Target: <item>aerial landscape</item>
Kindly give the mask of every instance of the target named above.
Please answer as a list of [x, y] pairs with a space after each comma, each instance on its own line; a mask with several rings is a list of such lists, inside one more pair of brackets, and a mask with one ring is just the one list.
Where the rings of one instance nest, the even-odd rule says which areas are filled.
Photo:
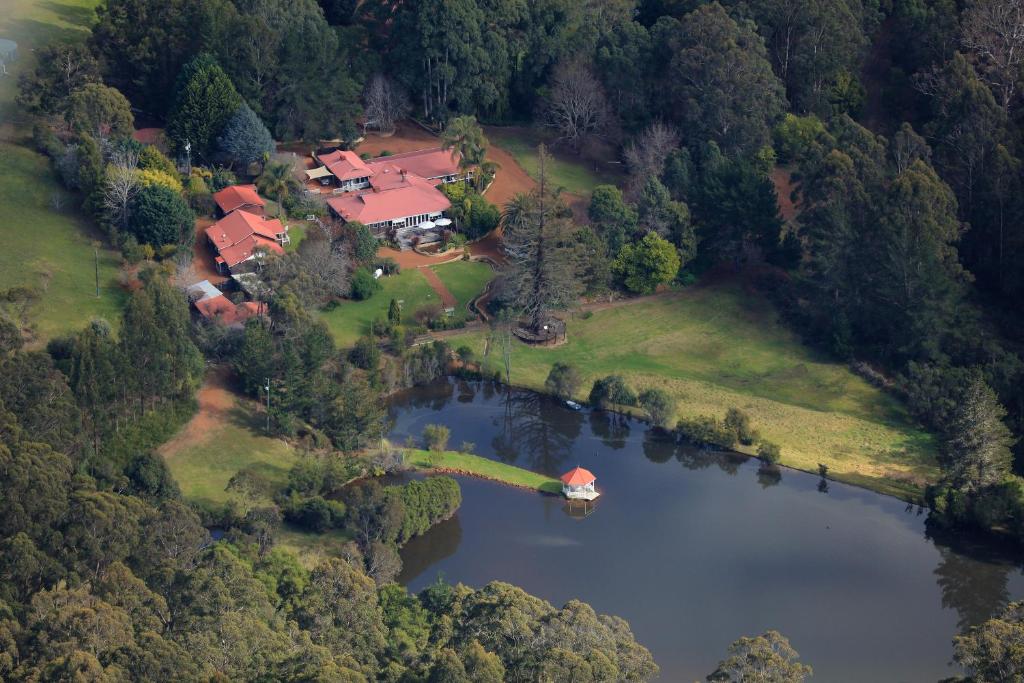
[[1024, 0], [0, 0], [0, 603], [0, 681], [111, 683], [125, 681], [475, 683], [1024, 681], [1024, 60]]

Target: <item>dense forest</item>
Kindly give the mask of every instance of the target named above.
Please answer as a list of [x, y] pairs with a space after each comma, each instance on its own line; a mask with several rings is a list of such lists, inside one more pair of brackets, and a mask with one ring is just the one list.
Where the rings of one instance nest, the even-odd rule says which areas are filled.
[[[35, 143], [137, 271], [120, 328], [99, 321], [42, 349], [25, 350], [13, 312], [26, 292], [5, 291], [0, 342], [0, 677], [33, 680], [575, 680], [645, 680], [657, 669], [623, 622], [574, 601], [560, 609], [498, 582], [477, 590], [440, 584], [412, 597], [394, 583], [398, 547], [459, 507], [458, 484], [441, 478], [399, 486], [341, 485], [368, 471], [389, 469], [389, 454], [342, 468], [321, 462], [295, 469], [270, 510], [197, 512], [184, 504], [155, 449], [191, 414], [205, 359], [229, 364], [253, 397], [270, 376], [280, 397], [271, 410], [275, 433], [348, 454], [365, 450], [384, 434], [383, 394], [443, 375], [452, 352], [441, 344], [409, 348], [398, 311], [351, 351], [338, 349], [315, 311], [335, 298], [371, 296], [374, 240], [361, 225], [307, 239], [298, 251], [267, 263], [269, 321], [253, 320], [241, 332], [190, 323], [186, 297], [168, 282], [194, 236], [194, 214], [209, 211], [211, 193], [275, 151], [274, 141], [348, 144], [364, 129], [412, 116], [484, 171], [481, 123], [534, 123], [549, 131], [552, 142], [596, 164], [613, 160], [627, 170], [623, 187], [599, 186], [580, 221], [541, 171], [540, 188], [501, 207], [510, 264], [496, 288], [496, 302], [537, 325], [584, 294], [643, 294], [714, 271], [743, 272], [804, 338], [903, 398], [915, 419], [939, 436], [942, 479], [926, 492], [932, 521], [953, 530], [974, 527], [1024, 542], [1024, 258], [1023, 13], [1017, 0], [874, 0], [705, 2], [692, 0], [427, 0], [412, 3], [327, 0], [105, 0], [86, 43], [58, 43], [38, 49], [36, 67], [20, 76], [19, 105], [35, 117]], [[356, 532], [346, 555], [308, 569], [272, 542], [282, 520], [314, 530], [341, 528]], [[771, 652], [784, 680], [800, 680], [807, 672], [770, 634], [738, 643], [711, 680], [743, 680], [743, 652]], [[956, 659], [988, 681], [1008, 657], [982, 630], [957, 641]], [[498, 224], [498, 211], [467, 187], [452, 199], [478, 235]], [[288, 175], [270, 163], [259, 178], [261, 190], [301, 216], [312, 210], [290, 194]], [[780, 167], [792, 178], [799, 220], [783, 222], [771, 176]], [[165, 128], [170, 155], [129, 139], [135, 125]], [[1019, 604], [984, 628], [1004, 633], [1021, 629]], [[203, 524], [229, 527], [226, 539], [213, 544]]]

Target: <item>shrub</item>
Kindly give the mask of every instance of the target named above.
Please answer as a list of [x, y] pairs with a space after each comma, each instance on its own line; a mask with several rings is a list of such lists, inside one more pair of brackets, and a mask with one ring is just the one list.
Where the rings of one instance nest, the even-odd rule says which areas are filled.
[[425, 427], [423, 431], [423, 436], [428, 449], [436, 452], [440, 452], [446, 450], [450, 432], [449, 428], [443, 425], [435, 424], [430, 424]]
[[552, 367], [545, 381], [545, 390], [563, 400], [570, 398], [578, 392], [583, 383], [583, 379], [577, 367], [566, 363], [556, 362]]
[[367, 268], [361, 267], [356, 269], [353, 273], [351, 281], [351, 297], [356, 300], [364, 300], [369, 298], [375, 293], [381, 289], [381, 285]]
[[286, 506], [284, 516], [287, 521], [308, 530], [318, 533], [322, 533], [328, 530], [342, 525], [344, 521], [346, 510], [344, 503], [337, 501], [329, 501], [320, 496], [313, 496]]
[[625, 383], [622, 377], [617, 375], [609, 375], [594, 382], [588, 399], [591, 405], [602, 408], [608, 408], [615, 405], [632, 406], [638, 405], [636, 395]]
[[767, 465], [775, 465], [780, 461], [781, 455], [781, 450], [778, 445], [767, 441], [763, 441], [758, 445], [757, 456], [761, 461]]
[[374, 370], [378, 367], [380, 360], [380, 351], [374, 340], [371, 337], [365, 336], [359, 338], [349, 353], [349, 361], [355, 366], [365, 370]]
[[639, 395], [638, 400], [639, 404], [646, 410], [653, 424], [657, 427], [667, 429], [670, 424], [670, 421], [675, 411], [675, 401], [667, 393], [660, 389], [652, 388], [644, 391]]
[[472, 442], [467, 441], [463, 441], [459, 447], [459, 452], [466, 454], [473, 454], [476, 448], [476, 444]]
[[152, 244], [157, 247], [173, 243], [191, 244], [194, 237], [194, 216], [191, 209], [180, 194], [162, 185], [151, 185], [140, 190], [132, 201], [128, 229], [140, 243]]
[[726, 427], [734, 431], [736, 435], [736, 440], [743, 445], [752, 445], [758, 438], [758, 431], [752, 428], [749, 415], [740, 409], [734, 407], [728, 409], [724, 423]]
[[699, 445], [712, 446], [724, 448], [731, 448], [735, 446], [736, 440], [735, 431], [727, 427], [716, 418], [704, 416], [691, 419], [681, 419], [677, 424], [676, 430], [685, 438]]
[[456, 350], [456, 354], [463, 363], [471, 363], [475, 358], [475, 353], [469, 346], [463, 345]]

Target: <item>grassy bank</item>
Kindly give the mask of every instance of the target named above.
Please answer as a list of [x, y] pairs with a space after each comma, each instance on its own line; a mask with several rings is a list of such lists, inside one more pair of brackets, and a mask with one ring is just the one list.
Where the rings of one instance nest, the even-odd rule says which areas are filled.
[[[403, 315], [409, 318], [419, 309], [431, 304], [440, 304], [441, 298], [432, 288], [418, 268], [409, 268], [397, 275], [381, 278], [382, 289], [369, 299], [362, 301], [344, 301], [320, 314], [330, 330], [336, 342], [343, 347], [352, 346], [360, 336], [367, 334], [374, 318], [385, 318], [392, 298], [402, 303]], [[462, 260], [431, 267], [458, 301], [458, 310], [462, 310], [475, 295], [481, 292], [491, 276], [490, 268], [486, 264]]]
[[[552, 363], [559, 361], [579, 366], [586, 381], [577, 398], [585, 400], [594, 378], [620, 373], [635, 390], [659, 386], [678, 400], [677, 417], [722, 416], [732, 406], [747, 411], [764, 438], [781, 445], [784, 465], [814, 472], [822, 462], [837, 479], [901, 497], [918, 497], [922, 486], [937, 477], [933, 437], [914, 426], [900, 403], [840, 365], [814, 353], [778, 322], [771, 304], [733, 284], [690, 288], [680, 293], [600, 310], [568, 321], [568, 343], [554, 348], [535, 348], [516, 343], [512, 355], [512, 384], [541, 390]], [[448, 339], [453, 346], [467, 344], [482, 356], [487, 348], [486, 332], [475, 332]], [[497, 367], [497, 353], [487, 362]]]
[[457, 472], [492, 480], [518, 487], [527, 488], [546, 493], [561, 493], [561, 484], [555, 479], [517, 467], [475, 455], [450, 451], [436, 452], [417, 449], [406, 449], [405, 454], [406, 464], [420, 469]]

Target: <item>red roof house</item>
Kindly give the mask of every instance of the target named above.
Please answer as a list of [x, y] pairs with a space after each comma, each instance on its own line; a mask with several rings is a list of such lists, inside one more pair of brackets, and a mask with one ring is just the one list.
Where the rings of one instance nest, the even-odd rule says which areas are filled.
[[379, 231], [391, 227], [410, 227], [439, 216], [452, 205], [447, 197], [435, 188], [431, 182], [413, 174], [404, 172], [397, 166], [378, 167], [379, 172], [370, 179], [371, 189], [361, 192], [344, 194], [327, 200], [327, 204], [333, 213], [346, 222], [357, 221]]
[[232, 212], [205, 230], [206, 236], [218, 254], [215, 260], [220, 270], [227, 271], [253, 258], [257, 250], [262, 249], [273, 253], [284, 254], [282, 244], [288, 241], [287, 229], [279, 219], [266, 219], [243, 210]]
[[457, 152], [453, 150], [445, 150], [439, 147], [419, 150], [368, 160], [365, 165], [372, 171], [376, 173], [380, 167], [393, 166], [398, 166], [407, 172], [418, 176], [424, 179], [445, 182], [451, 182], [462, 177], [462, 171], [459, 166], [459, 157]]
[[255, 185], [236, 185], [227, 187], [213, 194], [213, 199], [224, 215], [228, 215], [237, 209], [261, 216], [264, 216], [265, 202], [258, 194]]

